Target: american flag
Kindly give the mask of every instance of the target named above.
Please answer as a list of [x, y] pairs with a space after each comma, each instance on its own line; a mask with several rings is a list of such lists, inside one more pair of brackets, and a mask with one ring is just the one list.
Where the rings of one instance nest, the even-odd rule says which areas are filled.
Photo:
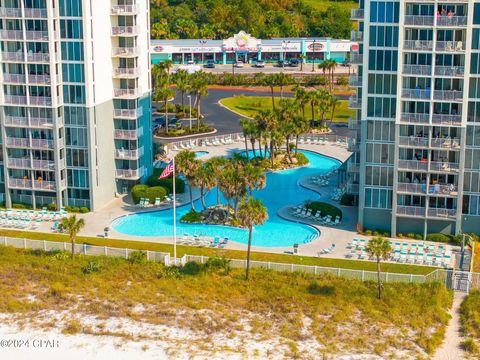
[[173, 173], [174, 169], [174, 165], [172, 160], [166, 167], [163, 171], [159, 178], [159, 179], [163, 179], [168, 177], [169, 175]]

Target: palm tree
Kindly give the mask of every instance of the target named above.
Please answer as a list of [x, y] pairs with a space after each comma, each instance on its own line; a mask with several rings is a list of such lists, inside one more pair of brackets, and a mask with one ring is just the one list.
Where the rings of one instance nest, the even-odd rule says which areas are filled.
[[264, 172], [261, 167], [255, 166], [250, 163], [246, 163], [243, 169], [243, 173], [246, 185], [249, 191], [249, 195], [251, 196], [254, 190], [259, 190], [265, 188], [266, 184], [266, 177]]
[[298, 144], [299, 136], [303, 133], [307, 132], [309, 128], [309, 123], [307, 119], [303, 116], [298, 115], [293, 118], [294, 132], [295, 138], [295, 155], [297, 155], [298, 151]]
[[275, 109], [274, 91], [274, 87], [278, 85], [277, 80], [276, 74], [270, 74], [266, 76], [265, 76], [263, 80], [265, 85], [270, 87], [272, 103], [272, 107], [274, 111]]
[[299, 106], [302, 110], [302, 114], [304, 118], [305, 116], [306, 106], [309, 102], [308, 93], [304, 88], [298, 86], [295, 90], [295, 100]]
[[248, 139], [250, 136], [252, 132], [251, 120], [250, 120], [246, 118], [242, 118], [241, 120], [240, 118], [240, 125], [241, 125], [244, 138], [245, 152], [245, 153], [248, 158]]
[[241, 198], [245, 196], [247, 191], [245, 179], [242, 173], [241, 168], [240, 162], [231, 160], [224, 168], [220, 177], [219, 186], [224, 196], [227, 200], [227, 204], [229, 207], [229, 201], [233, 200], [234, 217], [236, 218], [237, 216], [238, 205]]
[[238, 215], [238, 219], [241, 225], [249, 229], [249, 233], [247, 255], [246, 278], [248, 281], [249, 275], [250, 259], [252, 239], [253, 225], [262, 225], [268, 218], [268, 213], [266, 207], [262, 204], [261, 200], [255, 199], [251, 196], [247, 199], [242, 201], [239, 207]]
[[167, 84], [165, 84], [165, 85], [155, 90], [154, 99], [154, 101], [163, 101], [164, 103], [165, 128], [166, 133], [168, 134], [169, 129], [168, 108], [168, 101], [174, 97], [175, 96], [175, 92], [173, 89], [169, 88]]
[[310, 103], [311, 109], [311, 125], [312, 127], [315, 119], [315, 107], [319, 98], [319, 93], [316, 91], [311, 91], [307, 93], [307, 97]]
[[305, 60], [307, 59], [307, 56], [304, 54], [300, 54], [299, 56], [300, 62], [300, 71], [303, 72], [304, 59]]
[[381, 299], [381, 270], [380, 263], [381, 259], [386, 260], [389, 258], [391, 250], [391, 246], [388, 240], [380, 237], [377, 237], [370, 240], [367, 245], [365, 251], [371, 256], [376, 258], [377, 262], [377, 268], [378, 290], [378, 298]]
[[169, 84], [170, 84], [170, 76], [171, 70], [173, 67], [173, 61], [169, 59], [166, 59], [165, 61], [164, 59], [162, 63], [163, 67], [167, 73], [167, 76]]
[[322, 127], [326, 127], [326, 123], [325, 116], [326, 112], [329, 110], [332, 96], [326, 89], [322, 88], [316, 91], [317, 95], [317, 99], [320, 116], [321, 124]]
[[174, 79], [177, 89], [181, 92], [182, 109], [184, 109], [185, 105], [185, 95], [190, 89], [189, 73], [186, 70], [182, 69], [178, 69], [174, 75]]
[[207, 192], [213, 188], [216, 184], [216, 179], [215, 174], [212, 168], [211, 163], [205, 163], [200, 165], [195, 176], [193, 180], [194, 185], [200, 188], [201, 202], [204, 210], [208, 209], [205, 202], [205, 196]]
[[217, 156], [219, 157], [213, 157], [207, 160], [206, 163], [212, 173], [214, 174], [215, 178], [215, 183], [217, 190], [217, 204], [219, 207], [220, 203], [220, 186], [219, 188], [220, 177], [224, 168], [228, 162], [228, 159], [222, 156]]
[[292, 80], [290, 76], [282, 72], [274, 74], [274, 75], [276, 78], [276, 83], [280, 88], [280, 96], [283, 100], [283, 90], [284, 86], [290, 85], [292, 82]]
[[339, 102], [338, 98], [332, 95], [330, 99], [330, 104], [329, 104], [331, 108], [331, 114], [330, 127], [334, 120], [334, 116], [337, 105], [338, 107]]
[[333, 90], [334, 78], [334, 74], [336, 66], [337, 66], [337, 62], [334, 60], [328, 60], [328, 68], [330, 75], [330, 88], [332, 92]]
[[195, 211], [193, 200], [192, 187], [193, 187], [196, 174], [201, 165], [201, 161], [197, 159], [195, 153], [189, 150], [182, 150], [177, 154], [175, 158], [176, 170], [184, 175], [188, 182], [189, 186], [190, 203], [192, 211]]
[[201, 97], [208, 95], [208, 90], [207, 92], [208, 86], [207, 78], [204, 72], [200, 71], [201, 72], [194, 73], [192, 76], [191, 89], [191, 93], [196, 96], [195, 101], [197, 112], [197, 130], [201, 129], [200, 128], [201, 110]]
[[72, 251], [71, 256], [73, 260], [75, 251], [75, 243], [77, 235], [85, 225], [85, 220], [81, 218], [77, 220], [76, 215], [72, 215], [68, 217], [61, 220], [59, 227], [60, 231], [64, 232], [68, 234], [70, 238], [72, 246]]
[[322, 62], [318, 65], [318, 67], [321, 71], [322, 70], [323, 75], [325, 76], [327, 71], [328, 71], [329, 67], [329, 65], [328, 60], [326, 60]]

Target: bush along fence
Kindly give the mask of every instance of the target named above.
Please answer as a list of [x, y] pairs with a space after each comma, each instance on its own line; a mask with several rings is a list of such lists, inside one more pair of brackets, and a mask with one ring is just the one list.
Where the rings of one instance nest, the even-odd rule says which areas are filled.
[[[381, 272], [381, 278], [383, 282], [423, 283], [430, 282], [442, 282], [449, 288], [459, 291], [468, 292], [475, 289], [480, 289], [480, 273], [476, 273], [438, 269], [427, 275], [404, 274]], [[181, 258], [175, 259], [169, 253], [165, 252], [96, 246], [85, 244], [75, 244], [75, 253], [91, 256], [107, 256], [120, 257], [128, 259], [132, 253], [144, 252], [147, 260], [162, 263], [166, 266], [177, 265], [183, 266], [188, 262], [206, 263], [210, 257], [204, 256], [185, 255]], [[371, 271], [346, 269], [296, 264], [280, 263], [261, 261], [250, 261], [250, 268], [263, 269], [277, 271], [307, 273], [314, 275], [328, 274], [348, 279], [354, 279], [364, 281], [377, 281], [377, 272]], [[0, 245], [26, 249], [39, 249], [45, 251], [71, 251], [71, 243], [8, 237], [0, 237]], [[245, 259], [228, 259], [232, 268], [245, 268], [247, 263]]]

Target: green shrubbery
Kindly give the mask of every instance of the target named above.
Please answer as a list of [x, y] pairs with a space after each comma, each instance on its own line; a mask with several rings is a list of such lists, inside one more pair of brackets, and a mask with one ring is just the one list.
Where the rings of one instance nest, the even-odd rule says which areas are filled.
[[316, 212], [319, 211], [321, 212], [321, 216], [323, 217], [327, 215], [331, 215], [334, 220], [338, 215], [341, 221], [342, 217], [342, 211], [333, 205], [327, 203], [315, 201], [307, 204], [306, 207], [307, 209], [311, 209], [314, 216]]
[[353, 206], [354, 204], [354, 195], [346, 193], [342, 195], [340, 202], [341, 205], [346, 206]]
[[452, 238], [451, 236], [440, 233], [431, 233], [433, 234], [429, 234], [426, 236], [426, 240], [429, 241], [442, 243], [446, 243], [451, 242]]
[[460, 316], [462, 327], [463, 335], [468, 338], [463, 344], [465, 350], [473, 354], [478, 354], [478, 342], [480, 339], [480, 290], [476, 290], [471, 292], [465, 299], [462, 303], [460, 309]]
[[82, 272], [87, 275], [88, 274], [95, 273], [100, 271], [100, 266], [98, 262], [94, 261], [90, 261], [88, 264], [81, 268]]
[[182, 217], [180, 221], [182, 222], [189, 223], [198, 223], [202, 221], [203, 220], [203, 216], [201, 212], [197, 212], [194, 210], [190, 210], [189, 212]]
[[309, 162], [306, 156], [302, 153], [298, 152], [295, 156], [295, 157], [297, 160], [297, 164], [301, 166], [309, 164]]
[[147, 263], [147, 256], [146, 252], [142, 251], [135, 251], [128, 254], [128, 261], [133, 264], [143, 264]]
[[85, 207], [70, 206], [66, 206], [65, 209], [65, 211], [72, 213], [87, 213], [91, 210], [89, 208]]
[[154, 203], [157, 198], [164, 199], [167, 194], [167, 190], [165, 187], [157, 186], [149, 187], [148, 185], [140, 184], [134, 186], [131, 191], [133, 202], [136, 204], [138, 204], [142, 198], [148, 199], [150, 203]]

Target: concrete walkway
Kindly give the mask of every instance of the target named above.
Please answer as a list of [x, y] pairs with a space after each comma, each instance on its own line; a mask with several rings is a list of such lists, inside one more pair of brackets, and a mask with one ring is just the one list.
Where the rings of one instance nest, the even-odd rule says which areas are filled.
[[460, 306], [467, 294], [455, 291], [453, 304], [450, 312], [451, 318], [446, 330], [444, 342], [435, 354], [433, 360], [457, 360], [466, 359], [465, 353], [461, 347], [461, 343], [463, 339], [461, 332], [460, 316], [459, 312]]

